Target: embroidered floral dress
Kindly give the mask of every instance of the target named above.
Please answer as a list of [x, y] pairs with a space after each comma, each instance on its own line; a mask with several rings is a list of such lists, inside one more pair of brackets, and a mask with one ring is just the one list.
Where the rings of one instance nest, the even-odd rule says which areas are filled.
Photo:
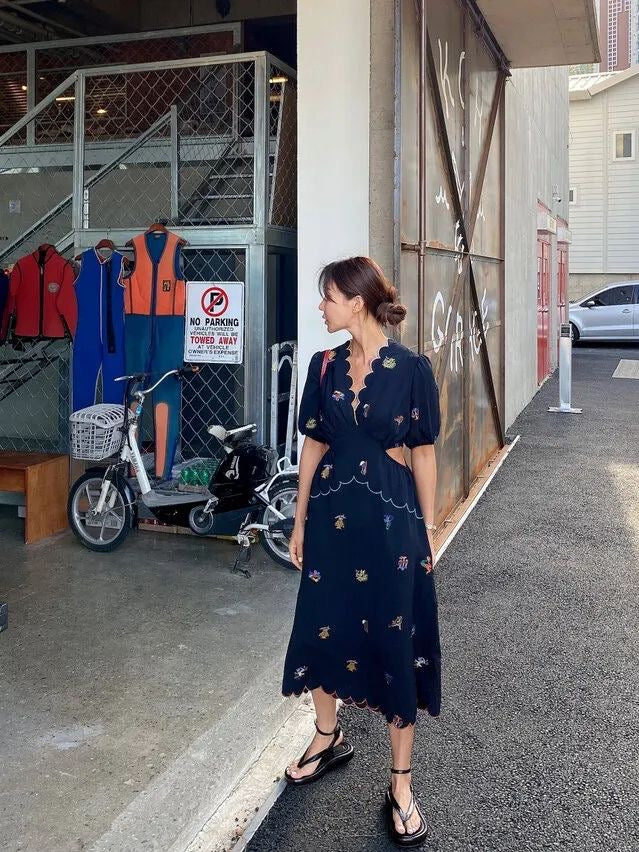
[[397, 341], [389, 338], [379, 351], [356, 399], [349, 373], [349, 342], [333, 348], [321, 385], [320, 374], [323, 352], [316, 352], [311, 360], [299, 411], [299, 432], [329, 445], [313, 475], [305, 527], [302, 576], [284, 669], [282, 691], [287, 695], [319, 687], [347, 702], [381, 711], [399, 729], [415, 722], [418, 706], [433, 716], [440, 714], [441, 664], [436, 595], [429, 544], [412, 471], [386, 453], [387, 448], [435, 443], [440, 427], [439, 394], [428, 357], [416, 354]]

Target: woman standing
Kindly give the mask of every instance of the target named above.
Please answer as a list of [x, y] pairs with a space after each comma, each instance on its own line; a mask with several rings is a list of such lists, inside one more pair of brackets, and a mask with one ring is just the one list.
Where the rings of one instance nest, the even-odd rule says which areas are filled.
[[[439, 395], [429, 359], [386, 337], [383, 326], [399, 324], [407, 309], [396, 301], [397, 292], [373, 260], [358, 256], [327, 265], [320, 275], [321, 311], [329, 332], [348, 330], [351, 340], [312, 357], [299, 410], [299, 431], [306, 435], [301, 455], [296, 517], [290, 547], [292, 561], [302, 573], [293, 626], [285, 663], [282, 691], [286, 695], [311, 691], [316, 711], [316, 735], [303, 756], [285, 771], [289, 784], [307, 784], [353, 756], [353, 747], [346, 741], [336, 719], [336, 699], [382, 712], [388, 722], [393, 762], [386, 798], [391, 836], [400, 845], [417, 845], [425, 839], [428, 824], [414, 798], [410, 772], [414, 728], [418, 706], [433, 716], [440, 714], [441, 664], [433, 564], [434, 505], [436, 474], [434, 444], [440, 429]], [[403, 443], [411, 449], [411, 469], [404, 462]]]

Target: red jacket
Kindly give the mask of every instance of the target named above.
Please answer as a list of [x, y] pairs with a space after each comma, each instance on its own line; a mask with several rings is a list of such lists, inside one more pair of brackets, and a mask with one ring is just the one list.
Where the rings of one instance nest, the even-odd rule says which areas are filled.
[[73, 337], [77, 323], [77, 305], [74, 287], [75, 274], [72, 265], [50, 245], [44, 245], [17, 261], [11, 273], [8, 299], [5, 313], [4, 328], [0, 330], [0, 340], [8, 325], [11, 315], [15, 315], [15, 336], [30, 337], [63, 338], [67, 330]]

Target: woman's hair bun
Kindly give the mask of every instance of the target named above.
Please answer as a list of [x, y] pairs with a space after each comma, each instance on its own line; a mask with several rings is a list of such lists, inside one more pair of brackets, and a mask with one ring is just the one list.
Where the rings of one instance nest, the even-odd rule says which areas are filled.
[[395, 301], [385, 301], [380, 303], [376, 311], [376, 319], [383, 325], [397, 325], [405, 319], [407, 311], [404, 305]]

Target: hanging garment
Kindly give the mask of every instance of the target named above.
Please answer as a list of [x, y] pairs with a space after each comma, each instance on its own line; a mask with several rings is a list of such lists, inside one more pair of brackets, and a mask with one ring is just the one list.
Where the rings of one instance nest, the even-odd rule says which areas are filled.
[[0, 269], [0, 345], [4, 342], [6, 338], [7, 329], [4, 325], [8, 326], [8, 316], [5, 317], [7, 307], [9, 290], [9, 277], [4, 270]]
[[116, 378], [125, 374], [124, 311], [123, 256], [114, 250], [109, 257], [102, 257], [94, 247], [82, 253], [80, 271], [75, 283], [75, 290], [78, 307], [78, 322], [73, 347], [73, 411], [95, 404], [98, 376], [102, 375], [102, 401], [106, 403], [122, 403], [124, 399], [125, 382], [115, 382]]
[[440, 713], [441, 687], [441, 657], [432, 556], [412, 470], [386, 453], [387, 448], [435, 443], [440, 429], [439, 393], [429, 360], [390, 338], [380, 349], [358, 394], [351, 388], [348, 342], [333, 348], [324, 379], [319, 381], [323, 352], [313, 355], [299, 408], [299, 431], [329, 447], [318, 463], [311, 483], [303, 547], [303, 568], [293, 626], [285, 662], [282, 687], [283, 694], [299, 693], [319, 687], [348, 703], [379, 710], [398, 729], [414, 723], [418, 706], [434, 717]]
[[74, 337], [77, 321], [77, 304], [73, 285], [75, 277], [73, 266], [51, 245], [45, 244], [16, 262], [11, 273], [9, 292], [5, 316], [7, 326], [11, 317], [15, 315], [14, 334], [19, 337], [36, 338], [62, 338], [67, 334]]
[[[181, 248], [186, 242], [169, 231], [148, 231], [132, 240], [134, 252], [134, 268], [125, 280], [125, 338], [126, 372], [130, 374], [141, 372], [151, 373], [154, 382], [164, 373], [183, 365], [185, 293], [186, 286], [181, 270]], [[181, 396], [179, 378], [171, 375], [153, 393], [155, 452], [155, 474], [162, 479], [170, 478], [179, 436]]]

